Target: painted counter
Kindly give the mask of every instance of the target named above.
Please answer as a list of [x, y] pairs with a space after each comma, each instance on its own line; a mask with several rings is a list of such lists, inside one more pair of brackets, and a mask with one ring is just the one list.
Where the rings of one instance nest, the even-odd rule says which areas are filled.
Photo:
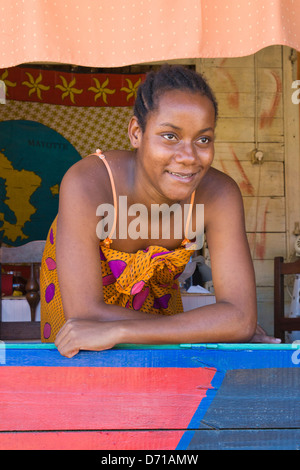
[[300, 352], [299, 345], [236, 345], [214, 344], [150, 346], [122, 345], [109, 351], [97, 352], [82, 351], [72, 359], [62, 357], [53, 344], [1, 344], [0, 355], [0, 449], [74, 449], [117, 450], [185, 450], [221, 449], [300, 449]]

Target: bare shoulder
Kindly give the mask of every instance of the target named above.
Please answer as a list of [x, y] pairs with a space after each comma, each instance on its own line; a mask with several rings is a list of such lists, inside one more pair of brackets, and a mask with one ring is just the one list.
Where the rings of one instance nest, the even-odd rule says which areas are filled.
[[[244, 226], [244, 209], [242, 196], [238, 185], [231, 177], [212, 167], [206, 175], [196, 193], [197, 202], [205, 205], [204, 206], [205, 229], [207, 232], [210, 228], [214, 230], [219, 229], [222, 225], [228, 227], [232, 225], [240, 228]], [[231, 223], [227, 224], [230, 219]]]
[[241, 200], [241, 193], [239, 188], [236, 182], [228, 175], [214, 168], [210, 168], [197, 191], [198, 197], [200, 201], [200, 199], [206, 204], [225, 204], [233, 200], [231, 199]]
[[[102, 160], [94, 153], [83, 158], [70, 167], [62, 179], [60, 190], [60, 197], [71, 196], [76, 200], [84, 202], [89, 201], [112, 203], [112, 199], [111, 182], [107, 168]], [[105, 157], [111, 169], [116, 186], [121, 176], [126, 179], [127, 173], [130, 166], [127, 164], [131, 157], [131, 152], [123, 151], [110, 151], [105, 153]]]

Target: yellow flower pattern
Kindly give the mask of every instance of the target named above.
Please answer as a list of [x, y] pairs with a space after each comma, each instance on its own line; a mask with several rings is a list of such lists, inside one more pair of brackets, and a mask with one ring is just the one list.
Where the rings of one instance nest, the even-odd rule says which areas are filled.
[[137, 91], [139, 86], [143, 80], [144, 74], [107, 73], [87, 72], [82, 73], [75, 71], [55, 70], [31, 68], [26, 68], [23, 66], [4, 69], [0, 69], [0, 97], [1, 103], [6, 104], [6, 97], [10, 100], [35, 102], [53, 104], [64, 104], [69, 106], [90, 107], [123, 107], [132, 106], [133, 102], [137, 95]]
[[26, 85], [30, 88], [29, 92], [29, 96], [36, 92], [37, 95], [40, 100], [42, 100], [41, 91], [46, 91], [50, 89], [50, 86], [43, 85], [41, 82], [42, 80], [42, 74], [40, 73], [36, 80], [33, 77], [29, 72], [25, 72], [29, 79], [29, 82], [27, 81], [22, 82], [22, 85]]
[[102, 85], [100, 83], [98, 79], [97, 78], [93, 78], [94, 81], [96, 85], [96, 87], [89, 87], [88, 90], [93, 92], [96, 93], [94, 99], [96, 102], [99, 97], [103, 97], [102, 98], [105, 104], [109, 104], [107, 102], [107, 94], [114, 94], [116, 90], [112, 90], [108, 88], [106, 88], [109, 83], [109, 79], [108, 78], [104, 81]]
[[8, 70], [6, 69], [3, 73], [1, 77], [0, 78], [0, 83], [1, 81], [4, 85], [4, 94], [5, 92], [8, 97], [8, 87], [16, 87], [17, 83], [16, 82], [12, 82], [8, 80], [7, 81], [8, 74]]
[[60, 75], [63, 85], [56, 85], [55, 88], [57, 88], [64, 92], [62, 95], [62, 100], [68, 96], [69, 96], [72, 103], [75, 104], [75, 100], [74, 95], [77, 94], [81, 94], [83, 91], [83, 89], [78, 89], [74, 88], [75, 83], [76, 85], [76, 80], [75, 78], [68, 84], [66, 79], [61, 75]]
[[121, 91], [125, 91], [127, 94], [127, 101], [132, 97], [136, 98], [137, 94], [137, 90], [141, 82], [141, 78], [133, 85], [132, 81], [130, 79], [126, 78], [126, 80], [128, 84], [128, 89], [127, 87], [123, 87], [122, 86]]

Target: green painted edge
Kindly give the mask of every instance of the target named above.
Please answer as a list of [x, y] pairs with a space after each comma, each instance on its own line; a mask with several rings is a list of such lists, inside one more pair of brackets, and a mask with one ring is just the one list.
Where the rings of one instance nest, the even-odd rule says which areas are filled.
[[[300, 349], [300, 343], [283, 344], [251, 343], [194, 343], [196, 344], [188, 343], [179, 344], [154, 345], [134, 344], [119, 344], [112, 349], [159, 349], [163, 350], [168, 349], [201, 349], [233, 351], [238, 350], [291, 350]], [[15, 343], [11, 342], [7, 343], [0, 341], [0, 349], [38, 349], [53, 350], [57, 349], [54, 343], [26, 343], [19, 342]]]

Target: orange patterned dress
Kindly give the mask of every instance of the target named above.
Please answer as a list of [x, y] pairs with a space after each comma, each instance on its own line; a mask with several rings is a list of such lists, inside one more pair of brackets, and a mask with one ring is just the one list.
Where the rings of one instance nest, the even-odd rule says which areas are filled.
[[[111, 239], [109, 238], [99, 243], [99, 255], [101, 263], [104, 299], [107, 304], [115, 304], [127, 308], [152, 314], [172, 315], [183, 311], [178, 279], [193, 253], [192, 249], [187, 249], [188, 239], [184, 240], [179, 248], [170, 251], [160, 246], [150, 246], [144, 250], [140, 250], [135, 253], [128, 253], [115, 250], [110, 247]], [[54, 342], [58, 332], [65, 322], [61, 296], [56, 267], [56, 227], [57, 219], [56, 217], [49, 231], [41, 265], [40, 287], [41, 295], [41, 341], [46, 342]], [[105, 161], [111, 180], [116, 208], [115, 190], [111, 173], [107, 162]], [[115, 219], [117, 216], [117, 211], [115, 211]], [[98, 155], [103, 159], [103, 155]]]

